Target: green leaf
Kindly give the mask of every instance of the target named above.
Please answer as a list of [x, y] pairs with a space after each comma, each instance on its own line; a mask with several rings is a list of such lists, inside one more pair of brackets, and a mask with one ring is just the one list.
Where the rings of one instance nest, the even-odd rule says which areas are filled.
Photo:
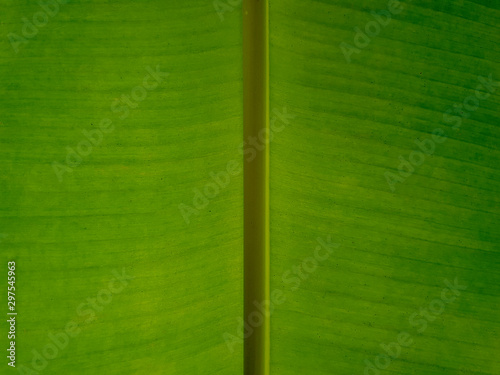
[[[383, 27], [370, 12], [387, 15], [392, 1], [316, 1], [270, 0], [270, 108], [285, 108], [296, 117], [272, 141], [270, 154], [271, 290], [282, 291], [286, 300], [278, 299], [271, 317], [271, 375], [306, 374], [499, 374], [500, 364], [497, 354], [500, 348], [498, 315], [499, 297], [498, 207], [499, 173], [498, 128], [500, 61], [498, 22], [500, 14], [499, 4], [491, 1], [461, 2], [408, 1]], [[326, 242], [328, 237], [340, 247], [321, 248], [316, 258], [317, 237]], [[456, 103], [466, 110], [451, 119], [442, 115]], [[341, 43], [357, 48], [346, 60]], [[467, 289], [442, 292], [456, 281]], [[396, 175], [393, 190], [386, 180], [386, 173]], [[491, 75], [495, 85], [484, 86]], [[356, 26], [366, 35], [356, 37]]]
[[[1, 1], [2, 7], [0, 139], [1, 175], [0, 232], [8, 235], [0, 245], [0, 276], [5, 281], [8, 261], [16, 260], [16, 306], [17, 310], [16, 369], [7, 368], [5, 355], [0, 366], [0, 373], [27, 373], [35, 366], [38, 374], [241, 374], [244, 348], [239, 342], [231, 354], [221, 335], [233, 331], [243, 313], [242, 162], [238, 150], [242, 132], [242, 58], [241, 19], [235, 14], [221, 23], [210, 1], [150, 1], [146, 3], [95, 1], [69, 1], [64, 4], [50, 2], [54, 13], [36, 32], [26, 26], [25, 39], [16, 52], [6, 36], [11, 32], [23, 37], [23, 17], [32, 23], [43, 9], [35, 2]], [[223, 188], [215, 184], [209, 173], [220, 174], [234, 158], [241, 168]], [[0, 313], [7, 313], [6, 284], [1, 283]], [[7, 323], [2, 323], [2, 350], [8, 349]], [[123, 272], [133, 277], [125, 286], [113, 279]], [[193, 202], [197, 190], [215, 197]], [[182, 204], [188, 213], [186, 222], [178, 205]], [[97, 143], [89, 146], [87, 138]], [[68, 337], [67, 331], [79, 334]]]
[[[437, 2], [421, 0], [329, 1], [269, 0], [269, 31], [255, 28], [255, 66], [245, 59], [242, 16], [249, 17], [250, 2], [216, 0], [127, 2], [46, 0], [41, 2], [2, 0], [0, 55], [0, 166], [0, 278], [15, 272], [0, 288], [15, 287], [15, 302], [5, 288], [0, 299], [0, 312], [5, 314], [3, 345], [8, 354], [13, 349], [7, 332], [15, 325], [16, 369], [8, 368], [8, 357], [0, 366], [0, 373], [39, 374], [240, 374], [253, 367], [258, 375], [312, 374], [499, 374], [499, 327], [498, 177], [499, 5], [487, 0]], [[269, 210], [251, 207], [249, 173], [243, 194], [243, 160], [246, 155], [244, 117], [257, 126], [265, 106], [269, 107], [269, 150], [257, 147], [256, 176], [264, 177], [252, 192], [261, 205], [269, 198]], [[269, 38], [269, 77], [260, 74], [267, 46], [262, 36]], [[271, 299], [252, 301], [248, 291]], [[244, 245], [247, 276], [244, 295]], [[251, 242], [260, 253], [248, 253]], [[268, 305], [271, 327], [264, 319]], [[269, 101], [263, 94], [269, 83]], [[247, 337], [244, 359], [243, 336]]]

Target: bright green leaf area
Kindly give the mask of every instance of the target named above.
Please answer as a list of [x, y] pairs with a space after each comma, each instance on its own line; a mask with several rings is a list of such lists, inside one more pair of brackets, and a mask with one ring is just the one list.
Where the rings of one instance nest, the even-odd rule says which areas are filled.
[[[385, 26], [365, 26], [376, 19], [370, 12], [388, 10], [389, 1], [328, 1], [270, 0], [270, 110], [285, 108], [296, 117], [280, 132], [274, 134], [270, 150], [271, 290], [281, 290], [286, 300], [278, 299], [271, 317], [271, 375], [312, 374], [358, 375], [397, 374], [500, 374], [500, 323], [498, 311], [500, 299], [499, 209], [499, 182], [498, 117], [500, 106], [500, 62], [499, 3], [494, 1], [407, 1]], [[318, 237], [328, 239], [339, 244], [325, 261], [314, 260]], [[347, 60], [340, 47], [343, 42], [357, 49]], [[442, 115], [455, 104], [463, 106], [444, 119]], [[445, 280], [467, 287], [449, 291]], [[371, 34], [354, 41], [358, 28]], [[495, 84], [478, 87], [491, 74]], [[398, 177], [391, 188], [385, 176]], [[436, 128], [446, 139], [432, 137]], [[414, 140], [428, 151], [424, 154]]]
[[[243, 374], [243, 348], [240, 342], [228, 347], [222, 334], [238, 335], [243, 309], [243, 191], [240, 146], [242, 138], [242, 48], [240, 8], [228, 7], [221, 22], [211, 1], [71, 1], [48, 10], [47, 20], [36, 16], [42, 8], [36, 2], [0, 0], [0, 258], [0, 314], [7, 314], [7, 261], [16, 260], [16, 370], [0, 362], [0, 373], [53, 374]], [[325, 1], [270, 0], [270, 115], [275, 129], [270, 146], [271, 289], [283, 292], [274, 304], [271, 319], [271, 374], [432, 374], [499, 374], [499, 307], [500, 299], [498, 129], [500, 62], [499, 5], [493, 1], [406, 1], [400, 9], [388, 1]], [[3, 322], [1, 345], [6, 350], [8, 323]], [[219, 180], [232, 161], [233, 172], [226, 182]], [[25, 26], [23, 19], [40, 24], [35, 29]]]
[[[17, 54], [7, 36], [12, 32], [23, 38], [23, 17], [31, 21], [42, 8], [35, 1], [1, 0], [0, 69], [0, 233], [4, 234], [0, 249], [0, 315], [7, 313], [7, 261], [16, 260], [17, 354], [15, 370], [8, 367], [5, 354], [0, 365], [0, 374], [18, 373], [18, 368], [33, 369], [33, 358], [39, 374], [242, 374], [243, 346], [238, 343], [231, 354], [222, 336], [225, 331], [236, 336], [237, 318], [243, 315], [243, 203], [242, 172], [232, 174], [229, 183], [205, 194], [214, 196], [207, 202], [200, 198], [194, 204], [195, 190], [203, 191], [212, 181], [210, 174], [226, 170], [229, 160], [242, 161], [238, 149], [242, 136], [242, 45], [240, 13], [236, 11], [221, 22], [210, 1], [71, 1], [59, 5], [45, 23], [42, 15], [36, 32], [26, 27], [26, 42], [19, 43]], [[4, 321], [0, 343], [4, 354], [8, 348], [7, 325]], [[63, 333], [68, 325], [79, 334], [65, 342]], [[50, 334], [61, 338], [55, 359]], [[115, 272], [132, 276], [132, 280], [116, 280]], [[185, 220], [178, 205], [190, 206]], [[94, 139], [91, 152], [84, 131]], [[56, 161], [61, 180], [52, 168]]]

